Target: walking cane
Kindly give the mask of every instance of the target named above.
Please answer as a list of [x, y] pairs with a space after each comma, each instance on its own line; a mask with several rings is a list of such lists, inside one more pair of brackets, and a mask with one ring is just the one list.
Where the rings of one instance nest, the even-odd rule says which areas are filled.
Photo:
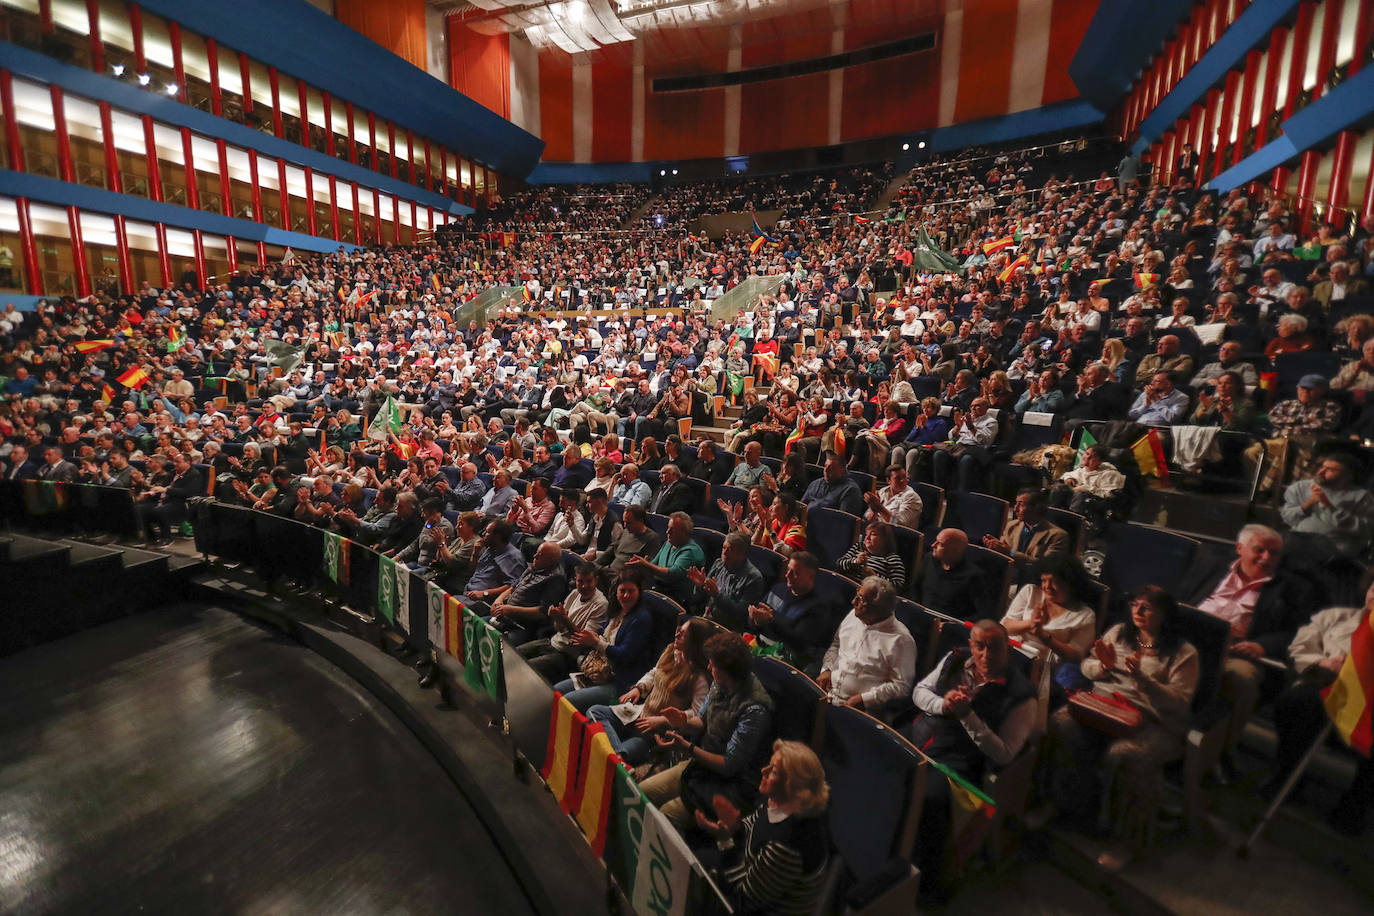
[[1282, 786], [1280, 790], [1268, 807], [1261, 819], [1237, 851], [1237, 857], [1244, 859], [1248, 858], [1250, 849], [1297, 783], [1317, 751], [1323, 744], [1333, 727], [1333, 723], [1328, 719], [1321, 731]]

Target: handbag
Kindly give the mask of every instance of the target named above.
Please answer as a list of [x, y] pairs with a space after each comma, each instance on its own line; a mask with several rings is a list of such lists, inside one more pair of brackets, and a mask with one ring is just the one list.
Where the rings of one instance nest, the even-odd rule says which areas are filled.
[[1080, 690], [1071, 693], [1069, 697], [1070, 714], [1078, 724], [1088, 727], [1114, 738], [1129, 738], [1138, 732], [1143, 722], [1143, 716], [1139, 708], [1116, 692], [1109, 695], [1096, 693], [1090, 690]]
[[579, 661], [579, 669], [585, 682], [589, 685], [599, 685], [611, 683], [614, 673], [611, 663], [604, 653], [598, 650], [592, 650], [583, 655]]

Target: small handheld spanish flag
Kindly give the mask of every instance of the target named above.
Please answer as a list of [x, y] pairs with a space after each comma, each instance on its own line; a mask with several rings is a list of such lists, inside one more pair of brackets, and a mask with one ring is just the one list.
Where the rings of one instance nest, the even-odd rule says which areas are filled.
[[432, 273], [430, 278], [434, 290], [437, 295], [441, 292], [441, 283], [436, 273]]
[[857, 224], [862, 224], [869, 223], [870, 219], [864, 216], [860, 215], [855, 215], [853, 221]]
[[749, 251], [751, 255], [755, 255], [763, 246], [767, 240], [765, 236], [760, 235], [755, 237], [749, 246]]
[[1134, 285], [1137, 290], [1144, 290], [1154, 286], [1159, 282], [1159, 273], [1142, 272], [1134, 274]]
[[87, 354], [99, 352], [114, 346], [116, 342], [112, 339], [97, 339], [93, 340], [80, 341], [75, 344], [77, 351], [83, 354]]
[[116, 393], [112, 387], [107, 383], [102, 383], [102, 400], [108, 405], [112, 405], [115, 401], [116, 397]]
[[120, 384], [129, 389], [136, 389], [148, 381], [149, 377], [148, 373], [140, 366], [133, 366], [115, 378]]
[[985, 255], [990, 256], [1015, 244], [1014, 238], [1011, 234], [999, 239], [993, 240], [983, 243], [982, 247]]
[[1030, 262], [1028, 255], [1022, 254], [1007, 265], [998, 275], [998, 281], [1004, 284], [1009, 281], [1017, 269], [1027, 267]]

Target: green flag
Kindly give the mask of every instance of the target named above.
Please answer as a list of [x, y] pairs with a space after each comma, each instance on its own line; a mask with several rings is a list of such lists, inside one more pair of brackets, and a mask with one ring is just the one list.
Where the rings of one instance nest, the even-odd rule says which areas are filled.
[[267, 366], [272, 367], [280, 367], [285, 374], [291, 372], [302, 360], [309, 344], [294, 346], [279, 340], [265, 340], [263, 344], [263, 348], [268, 357]]
[[403, 424], [401, 409], [393, 397], [389, 395], [386, 400], [373, 418], [368, 428], [367, 438], [378, 441], [385, 441], [388, 433], [399, 433]]
[[1076, 468], [1082, 465], [1086, 450], [1091, 447], [1097, 444], [1097, 440], [1085, 426], [1080, 431], [1080, 437], [1075, 459], [1074, 466]]
[[393, 622], [399, 626], [401, 630], [408, 634], [410, 633], [410, 592], [412, 576], [412, 572], [405, 563], [393, 562], [392, 567], [394, 577], [395, 615]]
[[349, 580], [350, 541], [342, 536], [332, 532], [325, 532], [323, 546], [323, 563], [324, 571], [331, 581], [337, 585], [347, 585]]
[[396, 604], [395, 584], [396, 576], [394, 568], [396, 564], [393, 559], [380, 555], [378, 560], [377, 593], [377, 609], [380, 615], [389, 622], [394, 623], [396, 614]]
[[466, 681], [472, 689], [487, 693], [492, 699], [501, 702], [505, 700], [505, 687], [503, 674], [500, 633], [480, 616], [465, 609], [464, 630], [464, 672]]
[[744, 376], [726, 371], [726, 376], [727, 384], [729, 389], [734, 396], [738, 396], [742, 393], [744, 386]]
[[957, 271], [959, 267], [957, 259], [951, 255], [941, 250], [922, 226], [918, 232], [912, 248], [913, 259], [912, 266], [919, 270], [946, 271]]

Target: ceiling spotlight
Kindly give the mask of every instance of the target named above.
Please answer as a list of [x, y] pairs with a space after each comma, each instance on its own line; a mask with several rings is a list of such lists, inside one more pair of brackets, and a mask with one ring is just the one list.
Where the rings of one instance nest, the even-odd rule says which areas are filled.
[[666, 170], [661, 168], [660, 172], [660, 176], [662, 177], [666, 175]]
[[151, 76], [147, 73], [139, 73], [137, 77], [140, 86], [147, 86], [151, 81]]
[[125, 65], [121, 64], [114, 64], [112, 67], [112, 72], [115, 77], [122, 77], [125, 72]]
[[672, 171], [672, 175], [676, 176], [677, 174], [678, 176], [679, 170], [675, 168], [674, 168]]
[[926, 148], [926, 141], [922, 140], [917, 143], [918, 149], [922, 149]]
[[179, 86], [175, 84], [168, 84], [165, 88], [166, 95], [173, 96], [178, 94], [179, 90]]
[[910, 148], [910, 144], [908, 143], [903, 143], [901, 148], [904, 152], [909, 150]]

